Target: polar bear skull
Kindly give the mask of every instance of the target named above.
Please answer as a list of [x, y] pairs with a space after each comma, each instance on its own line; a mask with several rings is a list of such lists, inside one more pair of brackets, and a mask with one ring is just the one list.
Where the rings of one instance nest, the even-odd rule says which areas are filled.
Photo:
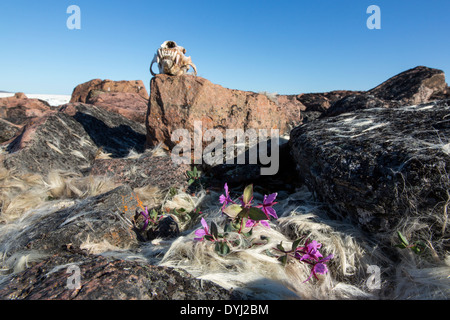
[[196, 66], [192, 62], [191, 57], [186, 57], [185, 55], [186, 51], [184, 47], [179, 46], [173, 41], [165, 41], [157, 51], [154, 57], [150, 66], [150, 71], [153, 76], [156, 76], [152, 69], [153, 64], [157, 62], [160, 74], [166, 74], [176, 76], [186, 74], [190, 67], [192, 67], [196, 76], [197, 72]]

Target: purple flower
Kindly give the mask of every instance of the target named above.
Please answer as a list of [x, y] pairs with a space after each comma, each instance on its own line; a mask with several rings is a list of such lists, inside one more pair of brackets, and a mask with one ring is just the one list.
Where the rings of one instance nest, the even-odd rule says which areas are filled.
[[309, 281], [313, 275], [318, 281], [317, 273], [318, 274], [326, 274], [328, 271], [328, 269], [325, 263], [332, 259], [335, 256], [332, 254], [314, 264], [313, 269], [312, 267], [311, 273], [307, 280], [303, 281], [305, 282]]
[[264, 220], [256, 221], [249, 219], [248, 219], [246, 223], [246, 228], [252, 228], [258, 224], [259, 223], [264, 226], [268, 228], [270, 228], [268, 221]]
[[269, 216], [271, 216], [275, 218], [276, 219], [278, 219], [278, 217], [275, 210], [271, 207], [276, 204], [278, 203], [276, 202], [274, 202], [277, 196], [277, 193], [274, 193], [267, 196], [266, 194], [264, 197], [263, 203], [255, 207], [257, 208], [261, 208], [261, 209], [266, 215], [268, 219], [270, 219]]
[[149, 223], [150, 217], [148, 212], [148, 208], [146, 206], [144, 212], [140, 212], [140, 214], [144, 217], [145, 221], [144, 219], [144, 225], [142, 229], [143, 230], [145, 230], [147, 227]]
[[225, 183], [224, 187], [225, 191], [225, 195], [222, 194], [219, 199], [221, 204], [223, 204], [223, 209], [227, 204], [232, 203], [233, 203], [232, 199], [230, 197], [227, 183]]
[[312, 260], [319, 261], [320, 258], [323, 257], [319, 250], [321, 248], [322, 244], [317, 242], [318, 241], [313, 240], [312, 242], [306, 242], [305, 246], [300, 248], [296, 253], [295, 256], [301, 259], [298, 261], [307, 260]]
[[204, 236], [209, 235], [209, 228], [205, 219], [203, 217], [201, 220], [201, 223], [203, 227], [203, 229], [199, 229], [195, 231], [195, 236], [197, 236], [193, 239], [196, 241], [202, 241], [204, 237]]

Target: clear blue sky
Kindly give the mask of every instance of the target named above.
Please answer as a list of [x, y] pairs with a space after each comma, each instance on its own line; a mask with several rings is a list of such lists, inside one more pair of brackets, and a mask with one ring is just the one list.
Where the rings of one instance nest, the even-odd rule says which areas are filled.
[[[440, 68], [450, 75], [450, 0], [365, 0], [275, 1], [253, 0], [162, 1], [136, 0], [121, 1], [105, 0], [26, 0], [1, 0], [0, 5], [0, 90], [52, 94], [70, 94], [76, 85], [96, 78], [116, 80], [143, 80], [148, 90], [151, 76], [148, 69], [156, 49], [166, 40], [173, 40], [187, 49], [187, 55], [192, 57], [200, 76], [228, 88], [259, 92], [263, 91], [291, 94], [328, 91], [341, 89], [368, 90], [394, 75], [418, 65]], [[368, 6], [373, 4], [381, 7], [381, 30], [369, 30], [366, 26]], [[81, 30], [69, 30], [66, 26], [68, 6], [75, 4], [81, 8]]]

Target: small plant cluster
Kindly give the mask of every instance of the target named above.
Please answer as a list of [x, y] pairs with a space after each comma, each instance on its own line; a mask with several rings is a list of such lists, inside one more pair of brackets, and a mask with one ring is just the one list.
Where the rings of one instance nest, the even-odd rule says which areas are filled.
[[287, 264], [288, 260], [293, 258], [301, 262], [311, 265], [311, 272], [309, 277], [305, 282], [309, 281], [313, 276], [318, 280], [317, 274], [326, 274], [328, 270], [326, 263], [332, 259], [335, 255], [331, 254], [323, 259], [323, 255], [318, 251], [323, 245], [315, 240], [311, 241], [307, 239], [303, 245], [300, 245], [302, 238], [300, 238], [293, 242], [290, 250], [286, 250], [283, 246], [282, 241], [275, 250], [283, 254], [277, 258], [283, 265]]
[[[122, 200], [124, 212], [135, 209], [134, 223], [137, 228], [142, 232], [149, 231], [154, 232], [163, 219], [171, 216], [175, 216], [179, 222], [185, 224], [189, 224], [192, 220], [196, 220], [198, 216], [203, 213], [198, 208], [191, 212], [189, 212], [183, 208], [167, 210], [164, 213], [162, 209], [158, 210], [153, 207], [150, 211], [147, 206], [144, 206], [143, 202], [139, 199], [138, 195], [134, 194], [131, 198], [131, 200], [135, 200], [138, 204], [131, 207], [125, 204], [124, 196]], [[168, 195], [172, 197], [178, 193], [172, 187], [169, 191]], [[143, 220], [143, 222], [138, 222], [139, 220]]]
[[194, 166], [193, 170], [192, 171], [188, 171], [187, 170], [186, 175], [188, 179], [188, 184], [189, 186], [197, 184], [200, 184], [201, 174], [197, 169], [198, 168]]
[[247, 237], [246, 245], [249, 246], [255, 245], [249, 239], [252, 234], [252, 228], [259, 224], [269, 228], [270, 217], [278, 218], [275, 211], [272, 206], [276, 204], [275, 199], [277, 195], [276, 193], [264, 197], [263, 203], [256, 205], [253, 202], [253, 185], [247, 186], [239, 200], [239, 204], [232, 200], [229, 193], [228, 185], [225, 183], [225, 195], [220, 195], [220, 202], [222, 205], [222, 213], [227, 217], [224, 229], [224, 233], [219, 233], [217, 226], [213, 221], [209, 227], [204, 218], [201, 221], [203, 228], [196, 231], [194, 240], [199, 241], [207, 240], [215, 243], [215, 251], [221, 255], [226, 255], [230, 253], [230, 246], [236, 246], [242, 244], [240, 240], [232, 240], [227, 239], [230, 232], [236, 232], [244, 236], [244, 242]]
[[397, 235], [400, 242], [395, 245], [395, 247], [397, 247], [401, 249], [409, 249], [415, 253], [416, 254], [421, 254], [425, 250], [426, 246], [424, 242], [419, 240], [411, 244], [409, 242], [403, 234], [399, 231], [397, 231]]
[[[201, 220], [202, 228], [195, 231], [195, 241], [201, 241], [205, 240], [215, 243], [215, 250], [218, 254], [223, 256], [228, 255], [231, 251], [231, 247], [241, 244], [239, 239], [232, 241], [227, 238], [229, 233], [233, 231], [243, 235], [247, 240], [248, 246], [259, 245], [250, 240], [253, 228], [259, 224], [267, 228], [270, 228], [269, 222], [271, 218], [279, 219], [274, 208], [277, 193], [264, 196], [263, 202], [256, 205], [253, 202], [253, 185], [247, 186], [239, 200], [239, 204], [232, 200], [229, 193], [228, 185], [224, 184], [225, 194], [220, 195], [220, 202], [222, 205], [222, 212], [226, 217], [226, 222], [223, 233], [219, 233], [217, 225], [212, 221], [209, 227], [204, 217]], [[318, 279], [317, 274], [326, 274], [328, 270], [326, 263], [333, 258], [332, 254], [324, 258], [319, 251], [322, 245], [315, 241], [306, 240], [304, 244], [300, 246], [301, 239], [297, 239], [292, 245], [291, 250], [287, 251], [283, 246], [282, 241], [274, 250], [283, 254], [277, 258], [283, 265], [287, 265], [288, 259], [293, 258], [301, 262], [306, 263], [312, 266], [311, 273], [306, 282], [310, 280], [313, 276]], [[266, 240], [268, 237], [261, 237], [261, 240]]]

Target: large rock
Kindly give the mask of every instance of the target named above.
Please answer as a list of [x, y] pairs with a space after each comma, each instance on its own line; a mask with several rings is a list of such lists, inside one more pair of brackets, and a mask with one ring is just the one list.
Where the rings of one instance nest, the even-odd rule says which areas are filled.
[[389, 101], [392, 100], [398, 101], [402, 105], [411, 105], [424, 103], [430, 101], [430, 97], [437, 94], [445, 92], [447, 85], [445, 81], [445, 73], [441, 70], [420, 66], [418, 67], [408, 70], [397, 75], [369, 91], [367, 93], [375, 96], [380, 99]]
[[23, 125], [29, 120], [33, 118], [42, 116], [54, 109], [49, 104], [43, 100], [35, 99], [28, 99], [25, 94], [21, 93], [16, 93], [14, 96], [5, 98], [0, 98], [0, 118], [4, 119], [11, 123], [18, 125]]
[[130, 222], [135, 212], [131, 210], [125, 210], [125, 205], [130, 208], [139, 206], [131, 187], [121, 186], [111, 191], [100, 195], [77, 201], [71, 206], [52, 213], [50, 209], [27, 217], [19, 223], [23, 227], [19, 230], [13, 230], [0, 239], [0, 245], [1, 251], [11, 255], [17, 252], [25, 252], [29, 250], [52, 254], [60, 252], [63, 248], [68, 246], [78, 248], [86, 242], [101, 244], [105, 241], [116, 248], [129, 249], [137, 248], [139, 243], [138, 236]]
[[186, 171], [191, 169], [190, 165], [181, 164], [177, 166], [169, 156], [154, 156], [150, 150], [136, 158], [99, 159], [96, 159], [92, 167], [90, 174], [94, 176], [103, 176], [112, 178], [115, 182], [127, 184], [133, 188], [142, 187], [148, 185], [157, 186], [162, 190], [166, 190], [173, 186], [182, 187], [187, 187]]
[[21, 131], [13, 140], [6, 142], [4, 148], [7, 152], [4, 156], [4, 163], [7, 168], [46, 174], [53, 170], [69, 170], [84, 173], [90, 168], [96, 156], [100, 151], [111, 154], [111, 157], [123, 157], [127, 155], [133, 150], [137, 152], [143, 152], [145, 144], [145, 129], [143, 125], [127, 119], [120, 115], [97, 107], [78, 103], [62, 105], [59, 112], [55, 111], [47, 113], [44, 117], [35, 118], [24, 126]]
[[146, 125], [147, 129], [147, 146], [153, 146], [162, 143], [171, 149], [175, 144], [171, 139], [172, 132], [177, 129], [188, 129], [191, 135], [194, 131], [194, 121], [202, 121], [203, 131], [214, 128], [220, 130], [224, 135], [225, 129], [267, 129], [270, 135], [270, 129], [279, 129], [281, 134], [289, 133], [291, 129], [301, 122], [301, 103], [278, 105], [276, 99], [264, 94], [228, 89], [212, 83], [206, 79], [189, 75], [173, 77], [166, 75], [158, 75], [151, 80], [151, 96], [149, 101]]
[[352, 112], [357, 110], [374, 108], [378, 108], [389, 107], [393, 103], [389, 103], [374, 96], [369, 94], [360, 94], [348, 96], [342, 99], [337, 101], [328, 109], [322, 113], [321, 117], [331, 116], [335, 116], [343, 113]]
[[135, 93], [139, 94], [143, 99], [149, 99], [148, 94], [144, 84], [142, 80], [130, 81], [117, 81], [107, 80], [95, 79], [79, 85], [78, 85], [73, 91], [70, 103], [80, 102], [87, 103], [88, 98], [92, 90], [93, 91], [114, 92]]
[[[227, 290], [209, 281], [196, 279], [183, 270], [178, 270], [166, 267], [153, 266], [133, 261], [115, 260], [102, 257], [79, 254], [69, 254], [65, 253], [52, 256], [39, 264], [12, 277], [10, 281], [0, 290], [0, 299], [5, 300], [230, 300], [246, 298], [242, 294]], [[73, 285], [73, 269], [69, 269], [70, 266], [77, 266], [80, 271], [80, 288], [69, 288], [68, 284]]]
[[145, 125], [145, 121], [148, 103], [148, 99], [145, 99], [137, 93], [130, 93], [122, 92], [112, 93], [100, 91], [92, 91], [87, 100], [87, 103], [97, 106], [112, 112], [118, 113], [124, 117], [142, 124]]
[[13, 140], [6, 142], [4, 158], [4, 164], [7, 169], [14, 169], [23, 172], [27, 171], [36, 173], [47, 174], [53, 169], [68, 170], [78, 172], [89, 167], [94, 158], [98, 148], [79, 122], [72, 117], [63, 113], [53, 112], [42, 117], [36, 118], [24, 126], [19, 133]]
[[391, 78], [370, 91], [350, 95], [334, 102], [326, 111], [322, 113], [321, 117], [333, 116], [362, 109], [386, 107], [395, 107], [405, 105], [412, 105], [424, 103], [435, 100], [447, 98], [447, 86], [444, 72], [440, 70], [420, 66], [401, 73]]
[[20, 131], [21, 127], [21, 126], [15, 124], [1, 118], [0, 119], [0, 144], [11, 139], [16, 136], [16, 134]]
[[115, 158], [127, 156], [131, 150], [138, 152], [143, 152], [145, 147], [145, 137], [146, 131], [144, 126], [134, 121], [128, 119], [118, 113], [112, 112], [96, 106], [78, 103], [70, 103], [65, 105], [61, 106], [60, 111], [71, 116], [82, 125], [84, 129], [98, 147], [101, 147], [105, 153], [109, 153]]
[[302, 180], [319, 198], [327, 203], [340, 214], [351, 218], [361, 226], [371, 232], [391, 232], [400, 220], [407, 217], [419, 217], [423, 223], [429, 223], [431, 230], [439, 237], [445, 229], [437, 220], [445, 212], [450, 186], [450, 180], [447, 173], [450, 160], [450, 125], [448, 100], [425, 105], [393, 108], [373, 108], [326, 118], [300, 126], [292, 131], [290, 143], [292, 155], [297, 165], [297, 170]]
[[330, 108], [333, 103], [344, 98], [348, 96], [355, 95], [363, 93], [358, 91], [352, 91], [338, 90], [334, 91], [322, 93], [306, 93], [297, 95], [297, 100], [301, 102], [306, 108], [305, 112], [323, 112]]

